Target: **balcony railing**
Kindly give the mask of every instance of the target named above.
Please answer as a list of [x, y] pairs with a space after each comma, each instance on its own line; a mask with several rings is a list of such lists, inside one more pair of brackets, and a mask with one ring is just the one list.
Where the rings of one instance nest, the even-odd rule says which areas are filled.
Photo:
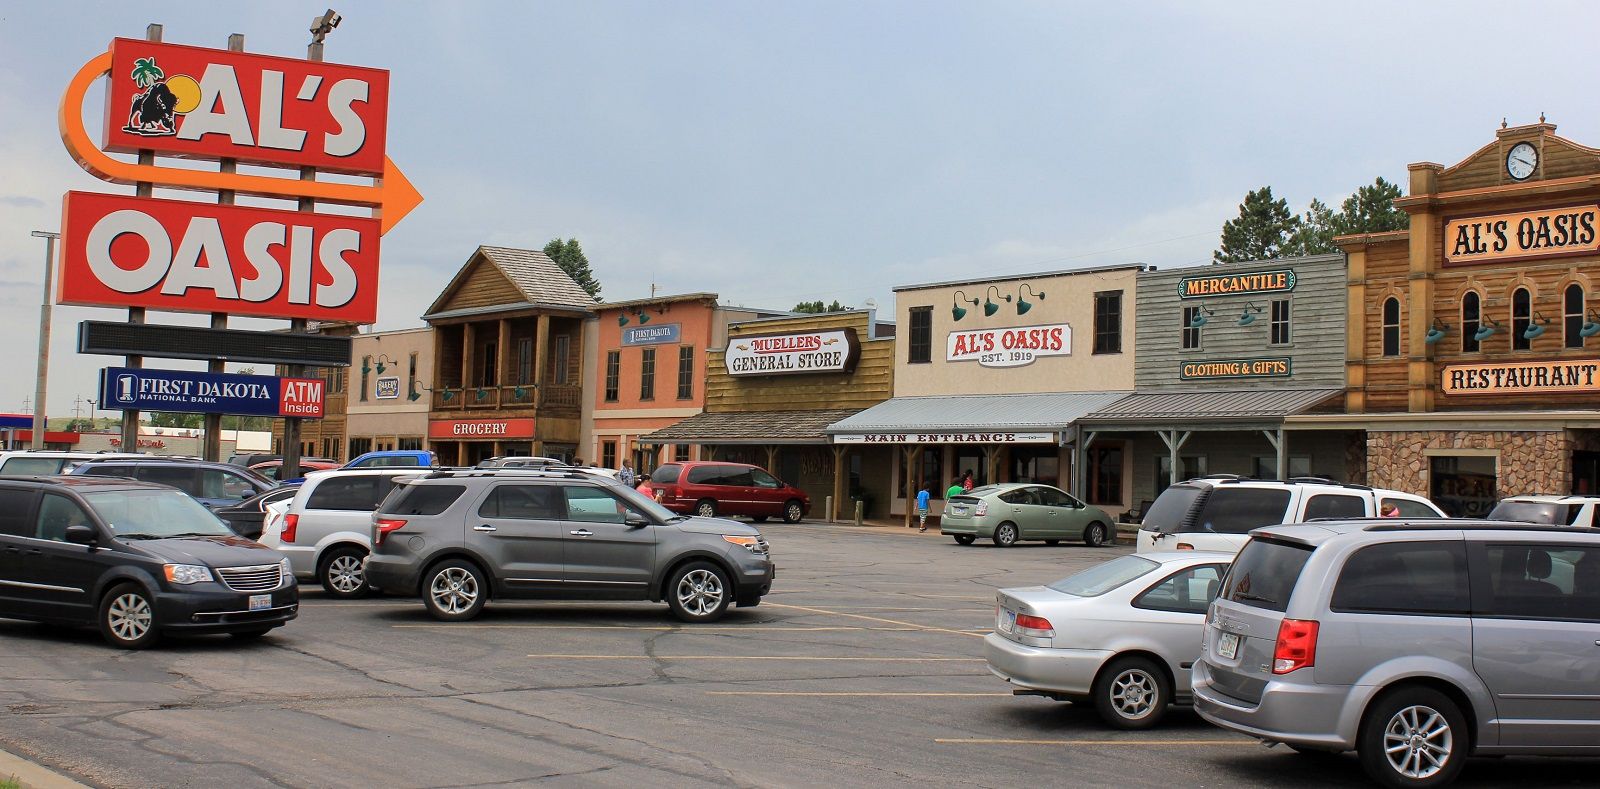
[[491, 410], [503, 408], [524, 408], [536, 406], [542, 408], [575, 409], [581, 406], [582, 389], [578, 386], [568, 385], [546, 385], [541, 396], [540, 389], [532, 385], [513, 386], [468, 387], [464, 389], [437, 389], [432, 392], [432, 409], [440, 411], [465, 410]]

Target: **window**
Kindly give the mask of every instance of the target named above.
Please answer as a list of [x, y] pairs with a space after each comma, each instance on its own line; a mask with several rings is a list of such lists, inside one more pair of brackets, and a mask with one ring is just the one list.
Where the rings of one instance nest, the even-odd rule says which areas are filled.
[[1121, 352], [1121, 336], [1122, 320], [1121, 315], [1122, 291], [1097, 292], [1094, 297], [1094, 337], [1093, 354], [1112, 354]]
[[680, 346], [678, 361], [678, 378], [677, 397], [681, 400], [693, 399], [693, 378], [695, 349], [691, 346]]
[[1290, 301], [1285, 299], [1271, 301], [1270, 326], [1270, 344], [1275, 345], [1286, 345], [1291, 343], [1290, 318]]
[[1396, 511], [1396, 517], [1409, 518], [1439, 518], [1440, 514], [1424, 503], [1408, 499], [1394, 498], [1384, 498], [1379, 508], [1393, 506]]
[[441, 514], [465, 493], [465, 485], [405, 485], [397, 500], [382, 511], [386, 514], [395, 515], [412, 515], [429, 516]]
[[1374, 545], [1359, 550], [1347, 560], [1337, 580], [1331, 601], [1331, 609], [1342, 612], [1435, 615], [1466, 615], [1470, 612], [1466, 553], [1463, 541], [1449, 542], [1405, 542]]
[[640, 400], [653, 400], [655, 388], [655, 364], [656, 348], [646, 348], [642, 350]]
[[909, 322], [908, 363], [930, 363], [932, 354], [932, 307], [914, 307], [909, 310]]
[[480, 506], [479, 515], [485, 518], [556, 520], [563, 518], [561, 497], [556, 487], [548, 485], [502, 485], [495, 488]]
[[1182, 339], [1181, 344], [1182, 349], [1197, 349], [1201, 347], [1201, 328], [1193, 325], [1194, 321], [1201, 315], [1199, 306], [1185, 307], [1183, 311], [1181, 335]]
[[607, 440], [602, 442], [601, 457], [601, 467], [606, 468], [613, 468], [617, 467], [617, 442], [613, 440]]
[[498, 385], [497, 369], [498, 355], [498, 346], [496, 342], [488, 342], [483, 347], [479, 382], [479, 386], [490, 387]]
[[417, 375], [418, 353], [413, 352], [409, 355], [408, 376], [408, 399], [416, 400], [420, 396], [417, 386]]
[[133, 470], [133, 477], [140, 481], [166, 485], [176, 488], [192, 495], [199, 495], [195, 483], [195, 469], [176, 464], [164, 464], [152, 463], [136, 466]]
[[[1254, 467], [1252, 476], [1259, 479], [1278, 479], [1276, 456], [1267, 456], [1255, 456], [1253, 465]], [[1310, 456], [1303, 455], [1299, 456], [1292, 455], [1287, 458], [1287, 478], [1312, 476]]]
[[626, 515], [631, 508], [605, 490], [586, 486], [571, 486], [564, 489], [568, 513], [567, 520], [580, 522], [621, 524], [626, 522]]
[[256, 494], [255, 486], [239, 475], [215, 469], [198, 469], [199, 479], [200, 497], [208, 499], [219, 499], [235, 501], [241, 501]]
[[1480, 348], [1480, 343], [1476, 336], [1481, 326], [1481, 296], [1473, 291], [1469, 291], [1462, 296], [1461, 316], [1462, 334], [1462, 352], [1478, 352]]
[[64, 496], [46, 492], [40, 504], [34, 536], [39, 539], [65, 542], [67, 529], [75, 525], [93, 526], [93, 522], [85, 511], [74, 501]]
[[1433, 456], [1428, 458], [1430, 490], [1428, 498], [1437, 505], [1450, 517], [1483, 517], [1495, 507], [1498, 496], [1496, 489], [1497, 459], [1492, 456]]
[[[1206, 456], [1179, 456], [1180, 464], [1178, 478], [1179, 482], [1205, 476], [1208, 472], [1208, 465]], [[1171, 474], [1171, 458], [1169, 453], [1162, 453], [1155, 457], [1156, 469], [1155, 483], [1157, 495], [1170, 486]]]
[[686, 444], [674, 444], [673, 460], [679, 462], [684, 462], [690, 460], [690, 445]]
[[557, 385], [567, 385], [570, 381], [570, 346], [571, 338], [568, 334], [555, 337], [553, 360], [555, 367], [553, 379]]
[[361, 389], [359, 399], [363, 402], [369, 401], [369, 388], [372, 356], [363, 356], [360, 375], [361, 379], [360, 386]]
[[1123, 499], [1124, 445], [1119, 444], [1099, 446], [1091, 445], [1086, 452], [1088, 491], [1088, 501], [1093, 504], [1121, 505]]
[[0, 474], [17, 475], [42, 475], [51, 476], [61, 473], [66, 461], [56, 458], [42, 458], [20, 455], [7, 459], [0, 467]]
[[1228, 486], [1213, 489], [1197, 521], [1199, 530], [1225, 534], [1244, 534], [1255, 528], [1284, 523], [1291, 496], [1290, 491], [1283, 488], [1249, 488]]
[[351, 438], [349, 444], [349, 451], [352, 457], [358, 456], [372, 451], [373, 438]]
[[1239, 553], [1226, 577], [1220, 597], [1244, 605], [1281, 612], [1285, 611], [1291, 594], [1305, 565], [1313, 553], [1311, 546], [1260, 539], [1251, 539]]
[[404, 437], [399, 439], [396, 448], [400, 450], [419, 451], [423, 450], [423, 439], [420, 437]]
[[620, 351], [614, 350], [607, 353], [605, 373], [604, 398], [605, 402], [617, 402], [619, 398], [620, 360]]
[[[1011, 447], [1011, 480], [1017, 482], [1028, 482], [1055, 485], [1059, 484], [1059, 449], [1055, 446], [1025, 445]], [[923, 480], [936, 482], [944, 478], [939, 476], [925, 477]]]
[[1584, 348], [1584, 338], [1581, 333], [1585, 318], [1585, 294], [1582, 286], [1575, 283], [1569, 285], [1564, 292], [1563, 306], [1564, 326], [1564, 348]]
[[1476, 604], [1478, 616], [1593, 621], [1600, 620], [1600, 548], [1568, 544], [1516, 545], [1488, 545], [1485, 550], [1488, 571], [1487, 594]]
[[0, 535], [21, 536], [30, 536], [34, 534], [34, 524], [28, 519], [34, 495], [32, 490], [12, 488], [0, 488]]
[[313, 490], [306, 502], [305, 508], [309, 510], [374, 511], [388, 491], [391, 478], [387, 475], [365, 474], [325, 479]]
[[1305, 506], [1304, 519], [1308, 521], [1318, 518], [1361, 518], [1367, 515], [1365, 500], [1358, 496], [1339, 494], [1319, 494], [1310, 497]]
[[516, 383], [520, 385], [527, 385], [533, 383], [534, 342], [532, 337], [524, 337], [517, 340], [517, 366]]
[[783, 486], [775, 477], [765, 471], [760, 469], [755, 469], [751, 471], [751, 477], [754, 487], [775, 490]]
[[1133, 555], [1125, 555], [1097, 565], [1049, 585], [1052, 590], [1079, 597], [1097, 597], [1125, 584], [1157, 568], [1158, 563]]
[[1513, 350], [1528, 350], [1531, 346], [1531, 340], [1524, 336], [1531, 324], [1531, 295], [1529, 290], [1525, 288], [1518, 288], [1512, 293], [1511, 338]]
[[1165, 611], [1204, 615], [1209, 604], [1218, 593], [1226, 566], [1221, 564], [1209, 564], [1190, 568], [1174, 573], [1141, 594], [1132, 602], [1135, 607]]
[[671, 465], [670, 464], [657, 467], [652, 474], [652, 482], [658, 484], [677, 484], [683, 466]]
[[1391, 357], [1400, 355], [1401, 342], [1400, 321], [1401, 310], [1399, 298], [1391, 297], [1384, 301], [1382, 309], [1382, 355]]

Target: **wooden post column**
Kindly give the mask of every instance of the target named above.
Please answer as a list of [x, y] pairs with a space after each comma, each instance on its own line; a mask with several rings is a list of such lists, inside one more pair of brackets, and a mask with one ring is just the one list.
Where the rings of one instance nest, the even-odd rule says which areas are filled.
[[828, 514], [829, 522], [837, 521], [843, 507], [842, 502], [846, 495], [846, 480], [845, 461], [847, 457], [849, 448], [845, 445], [833, 445], [831, 449], [834, 461], [833, 508]]

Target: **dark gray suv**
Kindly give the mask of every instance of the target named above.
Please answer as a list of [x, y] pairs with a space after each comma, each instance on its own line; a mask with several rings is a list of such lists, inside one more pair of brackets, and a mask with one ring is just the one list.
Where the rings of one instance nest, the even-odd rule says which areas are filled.
[[775, 573], [766, 541], [755, 527], [721, 519], [680, 516], [611, 478], [572, 470], [475, 469], [437, 472], [400, 480], [373, 516], [372, 549], [365, 567], [369, 585], [389, 593], [420, 596], [431, 615], [443, 621], [464, 621], [478, 616], [487, 599], [665, 600], [680, 620], [697, 623], [721, 619], [730, 604], [754, 607], [769, 590]]

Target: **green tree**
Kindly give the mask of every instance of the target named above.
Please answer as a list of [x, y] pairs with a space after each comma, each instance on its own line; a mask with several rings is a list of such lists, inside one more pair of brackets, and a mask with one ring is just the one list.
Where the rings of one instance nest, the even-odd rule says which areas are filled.
[[1372, 185], [1360, 187], [1354, 194], [1344, 200], [1336, 224], [1339, 234], [1376, 233], [1407, 229], [1409, 225], [1409, 214], [1395, 206], [1395, 200], [1403, 196], [1402, 188], [1396, 184], [1388, 182], [1380, 176]]
[[588, 261], [577, 238], [565, 239], [556, 238], [548, 242], [542, 250], [551, 259], [582, 288], [596, 300], [600, 300], [601, 286], [590, 269]]
[[149, 424], [154, 427], [197, 428], [203, 426], [203, 415], [195, 413], [163, 412], [150, 412]]
[[165, 75], [161, 68], [157, 66], [154, 57], [136, 59], [131, 76], [140, 89], [148, 88], [155, 83], [163, 80]]
[[1337, 251], [1337, 247], [1333, 243], [1333, 238], [1340, 233], [1338, 223], [1339, 217], [1329, 206], [1314, 198], [1306, 212], [1302, 214], [1284, 250], [1285, 255], [1296, 256], [1322, 254]]
[[1239, 216], [1223, 224], [1219, 249], [1214, 252], [1214, 261], [1218, 263], [1236, 262], [1274, 258], [1283, 254], [1299, 224], [1299, 219], [1289, 211], [1286, 200], [1273, 198], [1271, 187], [1266, 186], [1248, 193], [1243, 203], [1239, 204]]
[[803, 301], [796, 304], [792, 311], [798, 313], [805, 313], [816, 314], [832, 312], [840, 312], [849, 309], [836, 300], [826, 305], [820, 300], [814, 301]]

